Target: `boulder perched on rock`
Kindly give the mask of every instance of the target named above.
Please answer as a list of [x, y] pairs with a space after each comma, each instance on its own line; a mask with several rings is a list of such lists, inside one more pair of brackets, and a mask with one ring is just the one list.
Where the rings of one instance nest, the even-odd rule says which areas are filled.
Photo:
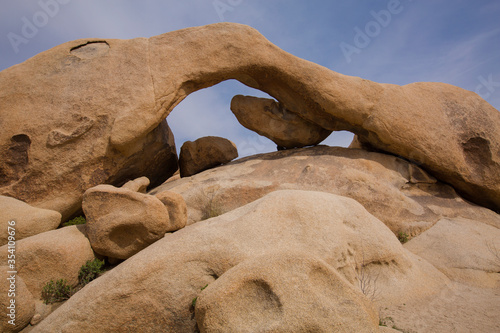
[[188, 177], [203, 171], [229, 162], [238, 157], [237, 149], [234, 143], [224, 138], [218, 137], [211, 136], [200, 138], [194, 141], [188, 141], [183, 144], [180, 151], [179, 162], [180, 173], [181, 177]]
[[[256, 258], [272, 253], [281, 252], [306, 253], [308, 259], [303, 264], [289, 258], [279, 267], [288, 267], [283, 276], [304, 277], [293, 272], [295, 266], [301, 271], [310, 273], [316, 280], [313, 287], [322, 291], [324, 295], [310, 295], [309, 299], [326, 297], [324, 311], [313, 308], [322, 304], [301, 305], [316, 313], [332, 314], [332, 305], [343, 299], [347, 302], [340, 305], [339, 314], [349, 308], [359, 312], [349, 314], [373, 327], [373, 311], [361, 295], [345, 284], [359, 288], [360, 272], [373, 277], [377, 276], [377, 296], [381, 305], [400, 304], [410, 299], [419, 299], [439, 292], [448, 281], [446, 277], [426, 262], [405, 250], [391, 231], [381, 222], [372, 216], [355, 200], [326, 193], [303, 191], [277, 191], [250, 204], [218, 217], [189, 226], [169, 235], [127, 260], [80, 291], [37, 326], [32, 332], [133, 331], [148, 331], [195, 332], [197, 303], [192, 314], [193, 299], [203, 293], [200, 289], [219, 280], [230, 289], [238, 287], [239, 281], [231, 282], [223, 277], [239, 264], [242, 271], [251, 276], [249, 269], [254, 270]], [[283, 286], [275, 287], [285, 306], [289, 299], [284, 294], [294, 295], [306, 290], [294, 285], [293, 280], [282, 280]], [[278, 299], [269, 293], [265, 305], [272, 316], [281, 316]], [[242, 294], [252, 305], [267, 295]], [[336, 327], [343, 319], [335, 318], [320, 320], [321, 324]], [[261, 274], [271, 274], [273, 268], [260, 260], [263, 265]], [[242, 323], [236, 316], [243, 318], [248, 315], [243, 311], [231, 319], [232, 323]], [[205, 308], [213, 297], [208, 297], [201, 305]], [[235, 331], [247, 331], [245, 325]], [[289, 308], [281, 314], [290, 315]], [[333, 280], [325, 282], [325, 275]], [[203, 320], [209, 322], [209, 318], [205, 316]], [[265, 287], [265, 281], [259, 285]]]
[[126, 259], [140, 251], [163, 237], [166, 232], [177, 230], [182, 222], [170, 221], [168, 209], [159, 199], [154, 196], [137, 192], [124, 188], [117, 188], [110, 185], [100, 185], [86, 191], [83, 200], [83, 209], [87, 218], [86, 229], [92, 247], [96, 253], [116, 259]]
[[145, 177], [141, 177], [134, 180], [129, 181], [122, 186], [121, 188], [130, 190], [136, 192], [142, 193], [146, 193], [147, 192], [147, 188], [150, 184], [149, 178]]
[[270, 139], [279, 146], [285, 148], [291, 148], [309, 146], [318, 144], [329, 136], [332, 131], [327, 130], [316, 124], [310, 122], [287, 110], [277, 102], [271, 99], [237, 95], [231, 100], [231, 110], [238, 120], [243, 126], [264, 136]]
[[185, 201], [181, 194], [169, 191], [163, 191], [155, 196], [164, 204], [167, 209], [169, 216], [169, 222], [171, 226], [170, 231], [178, 230], [185, 227], [187, 223], [188, 217], [187, 206]]
[[[40, 298], [42, 288], [51, 280], [65, 279], [69, 285], [76, 285], [78, 282], [78, 273], [80, 269], [87, 261], [95, 258], [94, 253], [84, 232], [84, 226], [80, 225], [76, 226], [71, 226], [46, 232], [21, 240], [16, 243], [16, 269], [19, 275], [23, 280], [27, 287], [36, 299]], [[5, 245], [0, 248], [0, 256], [7, 259], [8, 247], [9, 246]]]
[[197, 174], [189, 179], [180, 179], [168, 182], [152, 191], [152, 195], [169, 190], [181, 194], [187, 202], [189, 214], [188, 224], [241, 207], [273, 191], [284, 189], [293, 189], [322, 191], [349, 197], [358, 201], [372, 214], [382, 221], [396, 234], [402, 232], [412, 236], [416, 236], [429, 228], [442, 218], [452, 218], [459, 217], [477, 220], [500, 229], [500, 216], [488, 209], [471, 204], [460, 197], [453, 188], [438, 181], [415, 164], [394, 156], [361, 150], [336, 147], [317, 146], [307, 148], [288, 150], [247, 157], [216, 169]]
[[55, 211], [33, 207], [19, 200], [10, 197], [0, 196], [0, 246], [7, 244], [8, 238], [8, 222], [13, 220], [16, 224], [11, 226], [15, 228], [15, 240], [19, 240], [41, 233], [55, 229], [61, 224], [61, 214]]
[[7, 266], [0, 266], [0, 289], [3, 293], [0, 293], [0, 306], [2, 310], [0, 313], [0, 331], [4, 333], [14, 332], [18, 332], [28, 325], [35, 313], [35, 303], [33, 295], [29, 290], [21, 277], [14, 273], [7, 273], [12, 270]]
[[0, 153], [4, 157], [0, 163], [0, 194], [12, 196], [34, 205], [59, 211], [66, 218], [78, 209], [83, 192], [92, 186], [103, 183], [120, 184], [127, 179], [146, 174], [154, 185], [174, 172], [177, 165], [170, 132], [164, 120], [177, 104], [191, 93], [229, 79], [236, 79], [249, 86], [266, 92], [278, 101], [283, 108], [326, 130], [349, 130], [358, 135], [361, 142], [366, 142], [375, 148], [416, 162], [439, 179], [451, 184], [472, 201], [500, 211], [500, 113], [475, 93], [443, 83], [415, 83], [404, 86], [377, 83], [343, 75], [285, 52], [271, 43], [256, 30], [242, 24], [221, 23], [180, 30], [153, 37], [124, 40], [83, 39], [65, 43], [32, 58], [23, 63], [0, 72], [0, 116], [3, 122], [0, 137]]
[[316, 332], [321, 333], [342, 332], [346, 333], [359, 332], [378, 332], [379, 317], [373, 303], [356, 287], [351, 284], [326, 262], [306, 253], [288, 252], [271, 252], [245, 261], [232, 268], [202, 291], [196, 302], [195, 315], [200, 332], [279, 332], [283, 333], [294, 332]]

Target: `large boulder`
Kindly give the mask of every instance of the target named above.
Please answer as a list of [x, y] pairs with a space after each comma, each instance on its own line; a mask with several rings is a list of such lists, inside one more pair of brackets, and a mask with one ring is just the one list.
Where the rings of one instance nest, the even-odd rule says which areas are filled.
[[[40, 299], [42, 288], [51, 280], [65, 279], [69, 285], [76, 285], [78, 282], [78, 274], [80, 269], [87, 261], [95, 258], [94, 253], [86, 236], [82, 225], [71, 226], [43, 233], [21, 240], [16, 243], [16, 251], [15, 266], [18, 273], [35, 299]], [[8, 250], [8, 246], [6, 245], [0, 247], [0, 257], [7, 258]]]
[[179, 161], [180, 177], [188, 177], [203, 171], [229, 162], [238, 157], [237, 149], [235, 144], [229, 140], [219, 137], [210, 136], [200, 138], [194, 141], [188, 141], [183, 144], [180, 151]]
[[55, 229], [61, 224], [61, 215], [59, 212], [50, 210], [33, 207], [24, 202], [10, 197], [0, 196], [0, 246], [7, 244], [9, 234], [8, 233], [9, 222], [14, 221], [15, 225], [11, 226], [15, 229], [15, 240], [19, 240], [41, 233]]
[[195, 306], [196, 321], [201, 332], [249, 332], [274, 332], [278, 333], [299, 332], [342, 332], [346, 333], [357, 332], [378, 332], [379, 317], [374, 305], [360, 290], [351, 284], [327, 263], [306, 253], [288, 252], [272, 252], [245, 261], [229, 270], [205, 289], [197, 299]]
[[147, 175], [153, 184], [158, 184], [165, 180], [177, 170], [177, 157], [173, 135], [165, 120], [159, 121], [142, 133], [126, 151], [119, 151], [110, 144], [110, 137], [114, 122], [123, 110], [130, 108], [156, 109], [152, 78], [142, 75], [148, 72], [147, 65], [147, 40], [113, 42], [81, 40], [46, 51], [23, 63], [0, 72], [0, 115], [3, 129], [0, 134], [0, 194], [11, 196], [35, 206], [58, 211], [66, 219], [81, 209], [82, 196], [86, 189], [104, 183], [121, 185], [128, 180]]
[[500, 113], [475, 93], [443, 83], [415, 83], [404, 86], [377, 83], [343, 75], [285, 52], [271, 43], [256, 30], [244, 25], [229, 23], [221, 23], [172, 32], [146, 39], [119, 40], [83, 39], [65, 43], [32, 58], [23, 63], [0, 72], [0, 116], [2, 120], [0, 178], [0, 194], [12, 196], [34, 205], [60, 211], [64, 218], [78, 209], [81, 196], [86, 189], [104, 182], [117, 184], [146, 174], [154, 184], [176, 169], [176, 159], [165, 119], [178, 103], [191, 93], [229, 79], [236, 79], [249, 86], [266, 92], [278, 101], [283, 108], [327, 130], [350, 130], [373, 147], [414, 161], [438, 178], [452, 185], [474, 202], [500, 211]]
[[95, 252], [101, 255], [117, 259], [126, 259], [160, 239], [164, 237], [165, 233], [179, 229], [178, 223], [169, 220], [169, 213], [166, 206], [159, 199], [154, 196], [137, 192], [124, 188], [119, 188], [109, 185], [100, 185], [86, 191], [83, 200], [83, 209], [87, 218], [86, 229], [89, 240]]
[[280, 147], [287, 148], [303, 147], [318, 144], [330, 135], [332, 131], [327, 130], [318, 125], [305, 120], [296, 114], [287, 110], [277, 102], [271, 99], [237, 95], [231, 100], [231, 110], [238, 120], [244, 127], [253, 131], [270, 139]]
[[500, 229], [500, 216], [488, 209], [471, 204], [460, 197], [452, 187], [438, 181], [418, 166], [406, 160], [390, 155], [356, 149], [351, 149], [336, 147], [319, 146], [306, 148], [281, 151], [244, 158], [224, 166], [195, 175], [188, 179], [179, 179], [168, 182], [150, 192], [154, 194], [169, 190], [181, 194], [186, 201], [189, 213], [188, 224], [224, 213], [247, 204], [273, 191], [287, 189], [313, 190], [327, 192], [349, 197], [358, 201], [372, 214], [385, 223], [395, 234], [404, 233], [415, 236], [431, 227], [442, 218], [454, 218], [459, 217], [477, 220]]
[[[332, 318], [333, 325], [344, 320], [342, 313], [348, 308], [357, 309], [356, 318], [372, 318], [373, 312], [361, 295], [346, 284], [359, 288], [360, 280], [367, 284], [370, 276], [376, 295], [379, 306], [399, 305], [411, 299], [420, 299], [439, 292], [448, 281], [446, 277], [426, 262], [405, 250], [390, 230], [380, 221], [371, 215], [355, 200], [326, 193], [302, 191], [277, 191], [250, 204], [218, 217], [189, 226], [167, 236], [124, 262], [106, 274], [87, 285], [36, 327], [32, 332], [77, 332], [130, 331], [153, 332], [163, 331], [178, 332], [196, 332], [196, 304], [192, 314], [193, 299], [200, 294], [202, 288], [221, 278], [221, 283], [231, 288], [236, 287], [239, 281], [232, 285], [224, 276], [239, 264], [243, 272], [254, 266], [260, 256], [278, 252], [306, 253], [308, 258], [304, 265], [294, 260], [281, 264], [291, 270], [295, 267], [305, 272], [314, 266], [320, 269], [312, 275], [327, 286], [314, 285], [322, 290], [327, 293], [316, 297], [333, 296], [332, 300], [326, 301], [325, 313], [330, 314], [332, 304], [343, 298], [358, 305], [343, 304], [339, 310], [339, 320]], [[293, 280], [283, 280], [283, 291], [294, 292]], [[268, 311], [276, 314], [278, 304], [271, 295]], [[200, 306], [205, 307], [211, 298], [207, 296]], [[260, 272], [265, 274], [274, 268], [268, 266]], [[322, 306], [315, 303], [305, 307], [312, 311], [315, 306]], [[338, 282], [340, 287], [325, 291]], [[244, 319], [246, 313], [234, 314]], [[293, 276], [293, 272], [287, 271], [284, 276]], [[333, 281], [325, 281], [323, 273]], [[233, 317], [233, 323], [239, 320]]]

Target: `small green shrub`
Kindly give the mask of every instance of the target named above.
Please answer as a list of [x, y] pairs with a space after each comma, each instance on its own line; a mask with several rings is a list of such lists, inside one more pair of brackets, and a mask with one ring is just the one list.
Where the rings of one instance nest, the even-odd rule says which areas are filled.
[[98, 277], [103, 273], [103, 267], [105, 263], [104, 260], [100, 260], [96, 258], [97, 259], [87, 261], [86, 264], [81, 267], [78, 276], [79, 282], [81, 287], [85, 286], [87, 284]]
[[410, 237], [407, 233], [403, 232], [399, 232], [398, 235], [398, 240], [403, 244], [409, 241], [409, 237]]
[[52, 280], [43, 287], [41, 297], [45, 304], [50, 304], [60, 302], [68, 299], [72, 296], [73, 292], [73, 288], [67, 284], [67, 280], [60, 279], [55, 282]]
[[64, 227], [68, 226], [84, 224], [86, 223], [86, 221], [85, 217], [81, 216], [79, 216], [64, 223], [63, 224]]

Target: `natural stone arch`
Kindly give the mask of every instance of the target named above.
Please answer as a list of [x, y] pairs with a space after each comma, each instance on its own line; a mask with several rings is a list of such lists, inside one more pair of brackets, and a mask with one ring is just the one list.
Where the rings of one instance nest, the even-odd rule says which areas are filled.
[[[476, 94], [450, 85], [437, 83], [417, 83], [404, 86], [377, 83], [340, 74], [287, 53], [271, 43], [252, 27], [232, 23], [218, 24], [180, 30], [154, 37], [128, 40], [79, 40], [65, 43], [32, 58], [23, 63], [0, 72], [0, 118], [2, 122], [0, 149], [7, 152], [11, 144], [11, 138], [21, 134], [29, 138], [28, 162], [20, 172], [13, 172], [9, 161], [0, 160], [0, 174], [14, 175], [12, 182], [0, 187], [0, 194], [12, 196], [34, 205], [59, 211], [65, 218], [79, 208], [83, 192], [90, 187], [104, 183], [116, 184], [145, 175], [158, 183], [168, 175], [158, 176], [163, 163], [170, 163], [169, 168], [177, 166], [173, 149], [161, 150], [171, 145], [165, 119], [175, 106], [191, 93], [229, 79], [235, 79], [249, 86], [266, 92], [278, 101], [283, 108], [329, 131], [346, 130], [355, 133], [362, 144], [412, 160], [441, 180], [448, 182], [474, 202], [500, 211], [500, 113]], [[474, 154], [478, 146], [480, 155]]]
[[[150, 66], [155, 89], [156, 109], [146, 114], [141, 113], [141, 117], [145, 117], [143, 128], [135, 126], [136, 115], [133, 109], [117, 118], [111, 137], [111, 144], [124, 152], [134, 139], [142, 136], [141, 130], [148, 130], [169, 114], [177, 104], [194, 91], [214, 85], [224, 80], [235, 79], [253, 88], [261, 90], [273, 97], [286, 109], [325, 129], [334, 131], [345, 130], [355, 133], [360, 141], [368, 144], [373, 148], [401, 156], [417, 163], [441, 179], [453, 185], [470, 199], [497, 210], [500, 206], [500, 113], [476, 94], [450, 85], [438, 83], [416, 83], [404, 86], [381, 84], [355, 77], [345, 76], [287, 53], [271, 43], [255, 30], [247, 26], [230, 23], [221, 23], [212, 25], [181, 30], [150, 38], [149, 42]], [[479, 163], [463, 150], [463, 146], [471, 137], [478, 138], [488, 143], [489, 153], [481, 156], [493, 156], [490, 160]]]

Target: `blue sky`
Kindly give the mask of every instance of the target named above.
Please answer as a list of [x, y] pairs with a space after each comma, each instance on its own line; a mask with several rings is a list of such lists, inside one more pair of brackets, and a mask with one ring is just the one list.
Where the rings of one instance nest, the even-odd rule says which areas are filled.
[[[182, 1], [156, 0], [135, 1], [131, 0], [4, 0], [0, 14], [0, 70], [22, 62], [38, 53], [65, 42], [80, 38], [123, 38], [148, 37], [179, 29], [224, 21], [247, 24], [257, 29], [272, 42], [288, 52], [346, 75], [358, 76], [372, 81], [402, 85], [422, 81], [444, 82], [477, 92], [496, 108], [500, 110], [500, 1], [496, 0], [382, 0], [378, 1], [324, 0], [186, 0]], [[230, 100], [236, 94], [267, 96], [234, 81], [228, 81], [192, 94], [177, 107], [168, 118], [179, 148], [183, 142], [209, 135], [226, 137], [236, 143], [241, 156], [276, 150], [274, 143], [243, 128], [229, 110]], [[353, 136], [347, 133], [335, 133], [324, 142], [330, 145], [347, 146]], [[24, 26], [32, 24], [37, 30], [31, 30]]]

